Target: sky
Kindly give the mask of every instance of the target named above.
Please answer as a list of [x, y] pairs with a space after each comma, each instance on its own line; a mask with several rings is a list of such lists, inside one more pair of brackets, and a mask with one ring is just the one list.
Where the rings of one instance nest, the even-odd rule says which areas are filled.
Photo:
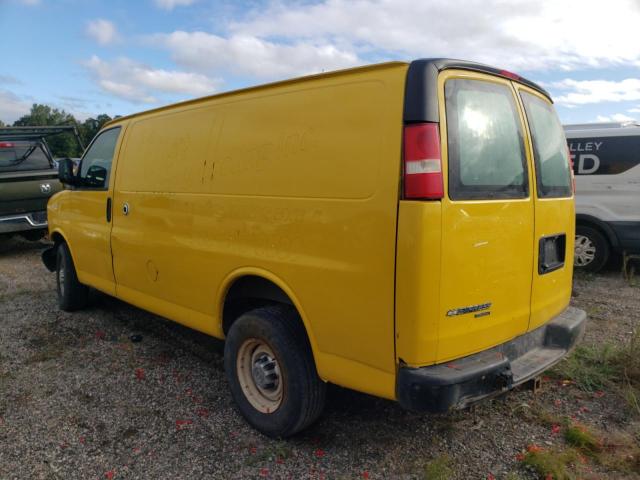
[[28, 112], [32, 103], [44, 103], [67, 111], [81, 120], [101, 114], [123, 115], [188, 99], [297, 76], [387, 61], [434, 57], [446, 57], [477, 61], [515, 72], [544, 86], [552, 95], [562, 123], [640, 120], [640, 0], [346, 0], [295, 1], [273, 0], [0, 0], [0, 120], [9, 124]]

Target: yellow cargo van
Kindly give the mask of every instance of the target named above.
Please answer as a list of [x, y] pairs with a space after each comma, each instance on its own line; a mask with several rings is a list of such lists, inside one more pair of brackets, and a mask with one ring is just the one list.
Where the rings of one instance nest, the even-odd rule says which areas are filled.
[[60, 163], [60, 178], [69, 188], [55, 195], [48, 204], [49, 229], [56, 246], [42, 254], [46, 266], [56, 273], [60, 308], [70, 311], [85, 306], [89, 286], [209, 335], [225, 339], [225, 368], [233, 397], [247, 421], [268, 436], [284, 437], [300, 431], [321, 415], [327, 382], [397, 401], [404, 407], [418, 411], [443, 412], [507, 390], [534, 377], [566, 355], [585, 329], [585, 312], [569, 306], [572, 278], [575, 215], [571, 172], [565, 137], [548, 94], [535, 84], [509, 72], [469, 62], [443, 59], [423, 59], [409, 63], [393, 62], [318, 75], [225, 93], [119, 118], [106, 125], [88, 147], [75, 176], [70, 161]]

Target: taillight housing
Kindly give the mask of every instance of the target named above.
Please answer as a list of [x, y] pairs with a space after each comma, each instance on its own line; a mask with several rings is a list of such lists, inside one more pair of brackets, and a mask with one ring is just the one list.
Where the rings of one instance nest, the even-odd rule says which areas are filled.
[[15, 144], [11, 142], [0, 142], [0, 148], [14, 148], [15, 146]]
[[573, 194], [575, 195], [576, 191], [576, 183], [574, 171], [574, 164], [571, 152], [569, 148], [567, 146], [567, 151], [569, 166], [572, 185]]
[[435, 200], [443, 198], [444, 194], [441, 156], [439, 128], [437, 123], [408, 124], [404, 128], [404, 153], [403, 158], [404, 180], [404, 199], [420, 199]]
[[521, 80], [521, 77], [519, 75], [509, 71], [505, 70], [501, 70], [499, 73], [504, 77], [514, 80], [519, 81]]

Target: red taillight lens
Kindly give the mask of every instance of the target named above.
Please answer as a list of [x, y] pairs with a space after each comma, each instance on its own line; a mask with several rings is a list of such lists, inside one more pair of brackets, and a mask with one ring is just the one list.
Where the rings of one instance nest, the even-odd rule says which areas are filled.
[[440, 199], [444, 196], [439, 131], [437, 123], [425, 123], [404, 126], [404, 197], [408, 199]]
[[576, 184], [574, 170], [574, 164], [571, 152], [569, 148], [567, 148], [567, 152], [572, 185], [573, 194], [575, 195], [576, 191]]
[[501, 70], [499, 74], [507, 78], [518, 81], [522, 78], [518, 75], [512, 72], [504, 70]]
[[0, 142], [0, 148], [14, 148], [15, 144], [10, 142]]

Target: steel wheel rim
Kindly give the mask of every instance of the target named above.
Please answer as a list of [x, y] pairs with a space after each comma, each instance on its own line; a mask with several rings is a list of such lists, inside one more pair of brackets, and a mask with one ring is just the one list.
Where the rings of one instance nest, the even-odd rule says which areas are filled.
[[585, 266], [593, 262], [595, 258], [596, 252], [596, 247], [593, 241], [589, 237], [582, 235], [575, 235], [575, 242], [574, 265], [581, 267]]
[[251, 338], [244, 341], [239, 349], [236, 361], [237, 376], [242, 390], [245, 397], [254, 408], [262, 413], [270, 414], [274, 412], [280, 407], [283, 397], [283, 380], [277, 357], [270, 346], [261, 339]]
[[65, 277], [66, 275], [64, 266], [61, 264], [58, 269], [58, 286], [61, 296], [65, 295], [64, 294], [64, 283]]

